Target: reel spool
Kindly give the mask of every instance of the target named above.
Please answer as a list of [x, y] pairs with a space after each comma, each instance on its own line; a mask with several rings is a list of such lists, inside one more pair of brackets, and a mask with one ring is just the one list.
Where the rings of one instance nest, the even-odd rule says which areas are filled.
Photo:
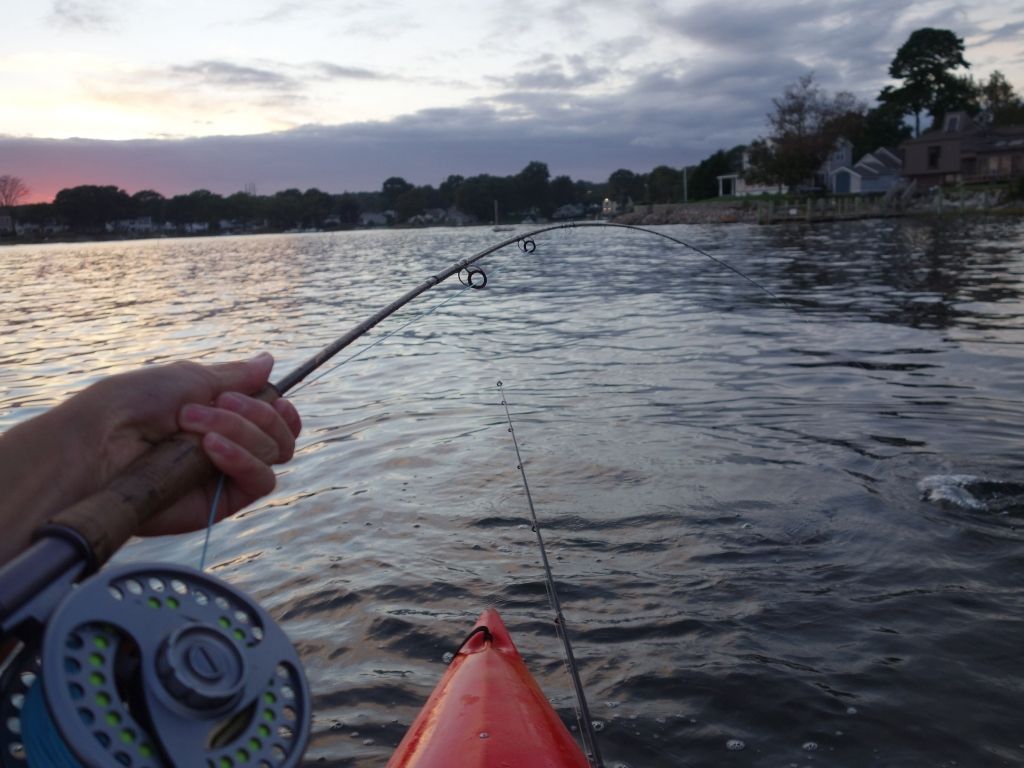
[[282, 768], [298, 765], [308, 741], [311, 715], [310, 694], [297, 653], [286, 636], [263, 609], [229, 584], [187, 567], [161, 564], [133, 564], [102, 571], [83, 583], [61, 602], [47, 625], [40, 652], [25, 647], [5, 670], [0, 712], [4, 715], [1, 764], [23, 768], [103, 768], [121, 766], [132, 768]]

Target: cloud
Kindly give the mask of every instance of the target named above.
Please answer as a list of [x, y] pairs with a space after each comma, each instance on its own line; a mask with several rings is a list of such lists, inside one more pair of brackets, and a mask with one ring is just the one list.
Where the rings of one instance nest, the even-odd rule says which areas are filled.
[[206, 60], [187, 65], [178, 65], [170, 67], [168, 74], [176, 78], [182, 78], [192, 81], [196, 84], [216, 87], [269, 89], [274, 90], [296, 90], [302, 86], [297, 80], [274, 70], [236, 64], [228, 61]]
[[104, 30], [110, 27], [113, 16], [107, 0], [54, 0], [50, 14], [51, 21], [57, 25], [66, 28], [76, 30]]
[[1002, 25], [996, 29], [989, 32], [983, 33], [981, 37], [974, 42], [979, 45], [985, 45], [993, 43], [1004, 42], [1019, 43], [1022, 34], [1024, 34], [1024, 20], [1016, 22]]
[[344, 66], [326, 62], [317, 62], [310, 67], [320, 78], [328, 80], [340, 79], [359, 80], [379, 80], [394, 79], [393, 77], [383, 73], [359, 67]]
[[575, 90], [599, 83], [608, 77], [612, 71], [606, 66], [590, 66], [585, 56], [577, 55], [567, 57], [564, 62], [558, 62], [555, 56], [548, 54], [535, 61], [532, 69], [504, 77], [493, 77], [489, 79], [508, 88], [536, 90]]
[[630, 89], [615, 96], [571, 97], [564, 93], [532, 90], [509, 92], [494, 103], [477, 102], [462, 107], [426, 109], [393, 120], [333, 126], [311, 126], [252, 136], [226, 136], [173, 140], [123, 141], [0, 139], [0, 155], [7, 171], [23, 177], [39, 195], [50, 198], [62, 187], [85, 183], [118, 185], [130, 191], [151, 187], [169, 195], [205, 188], [227, 195], [253, 182], [265, 194], [289, 187], [317, 187], [332, 192], [377, 189], [388, 176], [401, 176], [416, 184], [438, 184], [449, 174], [513, 174], [535, 159], [548, 163], [553, 175], [566, 174], [578, 179], [602, 180], [619, 167], [644, 171], [661, 164], [679, 166], [753, 138], [751, 126], [762, 118], [753, 107], [738, 110], [710, 93], [696, 103], [691, 100], [665, 101], [654, 75], [638, 79]]

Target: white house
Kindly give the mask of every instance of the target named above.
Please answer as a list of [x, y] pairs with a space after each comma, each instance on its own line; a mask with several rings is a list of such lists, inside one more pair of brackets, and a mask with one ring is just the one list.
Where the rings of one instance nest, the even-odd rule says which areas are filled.
[[151, 217], [145, 216], [132, 219], [119, 220], [105, 223], [105, 230], [109, 233], [119, 232], [120, 233], [150, 233], [155, 231], [156, 227], [153, 222]]
[[737, 173], [726, 174], [717, 176], [718, 186], [718, 196], [738, 196], [736, 197], [770, 194], [777, 194], [781, 192], [781, 186], [747, 182], [743, 176], [752, 168], [749, 151], [745, 149], [742, 154], [742, 162], [741, 171]]
[[14, 231], [14, 223], [12, 217], [7, 214], [0, 213], [0, 233], [9, 233]]
[[360, 215], [360, 226], [366, 227], [381, 226], [386, 226], [391, 222], [387, 212], [382, 213], [378, 212], [362, 212]]
[[855, 164], [842, 165], [831, 170], [828, 179], [828, 188], [834, 194], [879, 194], [887, 192], [899, 184], [902, 177], [903, 160], [894, 152], [883, 147], [866, 154]]

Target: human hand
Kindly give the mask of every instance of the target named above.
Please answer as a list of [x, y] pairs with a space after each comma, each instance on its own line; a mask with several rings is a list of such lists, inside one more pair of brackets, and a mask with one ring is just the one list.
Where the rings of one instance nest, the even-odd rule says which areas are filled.
[[[233, 513], [273, 489], [276, 481], [271, 466], [291, 459], [301, 422], [296, 409], [283, 398], [269, 404], [253, 397], [266, 386], [274, 359], [265, 354], [246, 361], [207, 366], [186, 362], [147, 368], [101, 380], [40, 417], [16, 426], [0, 439], [0, 486], [14, 490], [0, 501], [0, 519], [11, 534], [0, 547], [0, 562], [25, 547], [32, 532], [57, 512], [98, 491], [118, 473], [155, 444], [181, 430], [200, 435], [204, 453], [227, 478], [217, 519]], [[145, 525], [142, 534], [157, 535], [190, 531], [206, 526], [216, 485], [215, 481], [191, 491]]]

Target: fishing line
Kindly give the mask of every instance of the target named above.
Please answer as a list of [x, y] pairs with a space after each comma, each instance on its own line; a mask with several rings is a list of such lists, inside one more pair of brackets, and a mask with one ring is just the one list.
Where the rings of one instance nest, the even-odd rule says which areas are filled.
[[504, 408], [508, 425], [508, 431], [511, 435], [528, 507], [530, 512], [532, 527], [537, 539], [545, 576], [545, 584], [552, 610], [555, 615], [556, 632], [561, 640], [566, 667], [572, 682], [577, 703], [577, 719], [590, 765], [600, 768], [603, 764], [598, 747], [595, 731], [569, 636], [569, 632], [562, 610], [555, 583], [528, 482], [523, 461], [504, 390], [502, 380], [496, 384], [501, 394], [501, 404]]

